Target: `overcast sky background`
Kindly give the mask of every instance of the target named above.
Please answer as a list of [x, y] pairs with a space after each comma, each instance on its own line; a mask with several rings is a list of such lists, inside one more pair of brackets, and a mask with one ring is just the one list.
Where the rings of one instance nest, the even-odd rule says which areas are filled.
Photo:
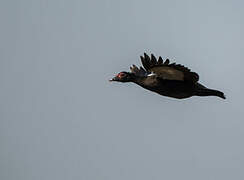
[[[202, 1], [190, 0], [185, 1], [175, 0], [80, 0], [52, 0], [21, 0], [1, 0], [0, 5], [0, 121], [0, 180], [65, 180], [69, 179], [94, 180], [166, 180], [244, 180], [244, 131], [243, 104], [244, 80], [243, 76], [244, 44], [244, 2], [240, 0], [206, 0]], [[200, 80], [205, 86], [223, 91], [226, 95], [226, 101], [216, 97], [193, 97], [182, 101], [157, 95], [133, 84], [108, 83], [108, 79], [120, 71], [128, 70], [131, 64], [141, 65], [139, 57], [145, 52], [150, 53], [181, 63], [200, 74]]]

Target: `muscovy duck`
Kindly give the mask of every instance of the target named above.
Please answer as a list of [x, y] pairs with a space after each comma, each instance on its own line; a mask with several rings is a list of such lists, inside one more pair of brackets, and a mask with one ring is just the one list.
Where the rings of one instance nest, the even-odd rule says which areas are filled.
[[135, 83], [144, 88], [157, 93], [161, 95], [170, 97], [180, 99], [188, 98], [192, 96], [217, 96], [221, 98], [225, 99], [225, 96], [223, 92], [217, 90], [209, 89], [199, 83], [198, 84], [199, 75], [186, 67], [182, 65], [174, 63], [170, 63], [169, 59], [163, 60], [161, 56], [157, 60], [155, 56], [151, 53], [151, 59], [145, 52], [143, 56], [145, 57], [141, 56], [141, 60], [143, 67], [138, 68], [138, 67], [134, 65], [130, 68], [131, 72], [120, 72], [113, 78], [109, 81], [127, 82], [131, 82]]

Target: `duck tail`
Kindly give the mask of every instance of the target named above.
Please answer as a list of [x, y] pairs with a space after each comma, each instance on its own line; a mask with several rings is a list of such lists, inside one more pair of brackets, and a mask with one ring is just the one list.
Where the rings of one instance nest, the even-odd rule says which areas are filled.
[[205, 88], [201, 88], [197, 90], [196, 93], [197, 96], [215, 96], [219, 97], [223, 99], [227, 99], [226, 98], [223, 92], [216, 90]]

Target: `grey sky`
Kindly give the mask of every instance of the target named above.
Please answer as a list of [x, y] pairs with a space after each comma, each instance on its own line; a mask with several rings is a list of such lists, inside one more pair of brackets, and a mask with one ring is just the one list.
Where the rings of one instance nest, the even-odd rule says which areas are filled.
[[[0, 81], [1, 85], [0, 92], [0, 180], [65, 180], [69, 179], [96, 180], [164, 180], [227, 180], [231, 179], [244, 180], [244, 144], [243, 99], [244, 21], [243, 1], [209, 0], [201, 1], [151, 0], [85, 0], [77, 1], [73, 0], [33, 1], [29, 0], [17, 1], [1, 0], [0, 5]], [[226, 101], [215, 97], [194, 97], [184, 100], [178, 100], [160, 96], [132, 84], [109, 83], [108, 79], [120, 71], [128, 70], [131, 64], [141, 65], [139, 56], [145, 52], [153, 53], [185, 65], [200, 74], [200, 82], [209, 87], [223, 91], [227, 97]]]

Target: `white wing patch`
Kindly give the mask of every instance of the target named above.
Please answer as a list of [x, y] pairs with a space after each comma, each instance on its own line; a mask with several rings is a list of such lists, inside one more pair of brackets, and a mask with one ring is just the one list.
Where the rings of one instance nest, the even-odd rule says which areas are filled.
[[149, 76], [147, 77], [155, 76], [157, 75], [153, 72], [152, 72], [146, 76]]

